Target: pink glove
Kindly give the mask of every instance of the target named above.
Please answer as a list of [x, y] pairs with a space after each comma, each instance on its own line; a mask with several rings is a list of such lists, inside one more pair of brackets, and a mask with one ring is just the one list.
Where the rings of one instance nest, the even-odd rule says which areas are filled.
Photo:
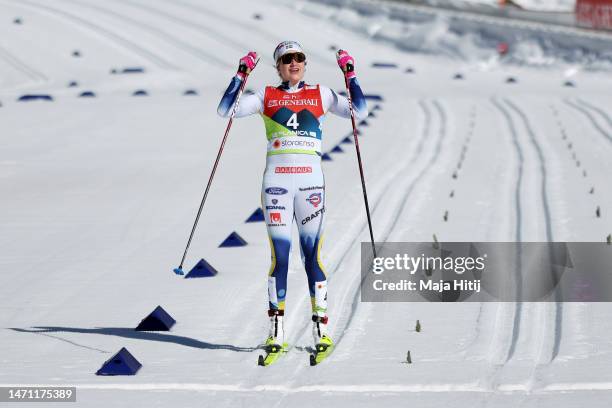
[[239, 76], [243, 79], [250, 74], [250, 72], [254, 69], [258, 62], [259, 58], [256, 52], [250, 51], [247, 55], [241, 58], [239, 62], [239, 66], [237, 74]]
[[354, 58], [349, 55], [347, 51], [342, 50], [338, 50], [337, 55], [337, 62], [339, 66], [344, 73], [346, 78], [348, 79], [352, 78], [356, 76], [356, 74], [353, 69], [354, 69]]

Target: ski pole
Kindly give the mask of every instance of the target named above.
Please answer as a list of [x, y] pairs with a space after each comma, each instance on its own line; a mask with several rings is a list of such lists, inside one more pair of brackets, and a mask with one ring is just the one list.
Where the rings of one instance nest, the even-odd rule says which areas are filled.
[[[372, 245], [373, 257], [376, 258], [376, 248], [375, 248], [373, 232], [369, 207], [365, 182], [363, 168], [358, 140], [358, 134], [355, 122], [355, 118], [353, 106], [349, 88], [349, 80], [345, 74], [345, 82], [347, 97], [348, 99], [352, 125], [357, 157], [360, 173], [363, 194], [371, 242]], [[347, 72], [351, 72], [355, 69], [351, 63], [346, 65]], [[338, 50], [339, 54], [343, 50]]]
[[239, 103], [250, 72], [247, 72], [247, 67], [241, 64], [240, 69], [245, 75], [238, 92], [235, 103], [230, 116], [215, 162], [212, 170], [199, 208], [186, 246], [179, 266], [173, 270], [178, 275], [183, 275], [184, 273], [182, 268], [195, 231], [208, 194], [222, 153]]

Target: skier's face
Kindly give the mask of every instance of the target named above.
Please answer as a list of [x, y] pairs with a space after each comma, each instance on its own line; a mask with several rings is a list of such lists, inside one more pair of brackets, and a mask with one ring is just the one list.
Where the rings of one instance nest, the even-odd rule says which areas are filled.
[[[284, 63], [280, 58], [277, 65], [278, 71], [280, 76], [283, 81], [289, 81], [291, 85], [294, 85], [302, 80], [304, 76], [305, 60], [301, 62], [297, 62], [296, 58], [292, 58], [290, 63]], [[289, 57], [285, 57], [286, 60]]]

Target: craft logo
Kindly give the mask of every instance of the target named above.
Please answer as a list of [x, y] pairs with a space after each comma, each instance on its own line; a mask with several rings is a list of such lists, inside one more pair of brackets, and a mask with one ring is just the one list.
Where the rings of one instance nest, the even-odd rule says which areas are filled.
[[307, 199], [306, 197], [306, 201], [310, 202], [316, 209], [320, 203], [322, 202], [321, 193], [312, 193]]
[[319, 215], [324, 213], [325, 211], [325, 207], [322, 207], [322, 208], [318, 210], [301, 221], [302, 225], [304, 225], [310, 221], [318, 217]]
[[285, 189], [280, 187], [268, 187], [270, 188], [266, 188], [265, 191], [267, 194], [276, 195], [282, 195], [287, 193], [289, 191]]
[[292, 166], [288, 166], [286, 167], [276, 167], [275, 169], [275, 173], [290, 174], [312, 173], [312, 167], [308, 166], [298, 166], [300, 167]]
[[282, 222], [281, 219], [281, 213], [279, 212], [271, 212], [270, 215], [270, 219], [271, 223], [279, 224]]

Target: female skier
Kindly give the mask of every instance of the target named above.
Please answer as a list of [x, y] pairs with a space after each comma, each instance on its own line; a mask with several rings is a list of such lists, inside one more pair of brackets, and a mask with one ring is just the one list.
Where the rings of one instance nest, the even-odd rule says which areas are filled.
[[[242, 96], [234, 117], [242, 117], [259, 113], [264, 121], [268, 143], [266, 167], [263, 179], [261, 198], [271, 249], [271, 266], [268, 278], [270, 332], [265, 344], [269, 354], [276, 354], [287, 348], [284, 339], [284, 315], [292, 224], [295, 217], [299, 233], [302, 259], [306, 272], [311, 300], [314, 342], [317, 351], [331, 350], [333, 343], [327, 332], [327, 280], [321, 260], [325, 206], [325, 186], [321, 163], [322, 123], [328, 111], [345, 118], [351, 118], [348, 99], [321, 85], [309, 85], [303, 81], [306, 63], [306, 56], [300, 44], [294, 41], [282, 41], [275, 49], [273, 55], [277, 72], [282, 82], [279, 86], [267, 86], [255, 94]], [[241, 83], [257, 63], [258, 57], [255, 52], [250, 52], [240, 60], [238, 71], [225, 92], [218, 107], [218, 115], [225, 117], [229, 116], [233, 108]], [[353, 70], [347, 69], [347, 65], [354, 66], [353, 59], [346, 51], [338, 51], [337, 62], [349, 82], [349, 88], [356, 118], [365, 118], [368, 114], [365, 99]]]

